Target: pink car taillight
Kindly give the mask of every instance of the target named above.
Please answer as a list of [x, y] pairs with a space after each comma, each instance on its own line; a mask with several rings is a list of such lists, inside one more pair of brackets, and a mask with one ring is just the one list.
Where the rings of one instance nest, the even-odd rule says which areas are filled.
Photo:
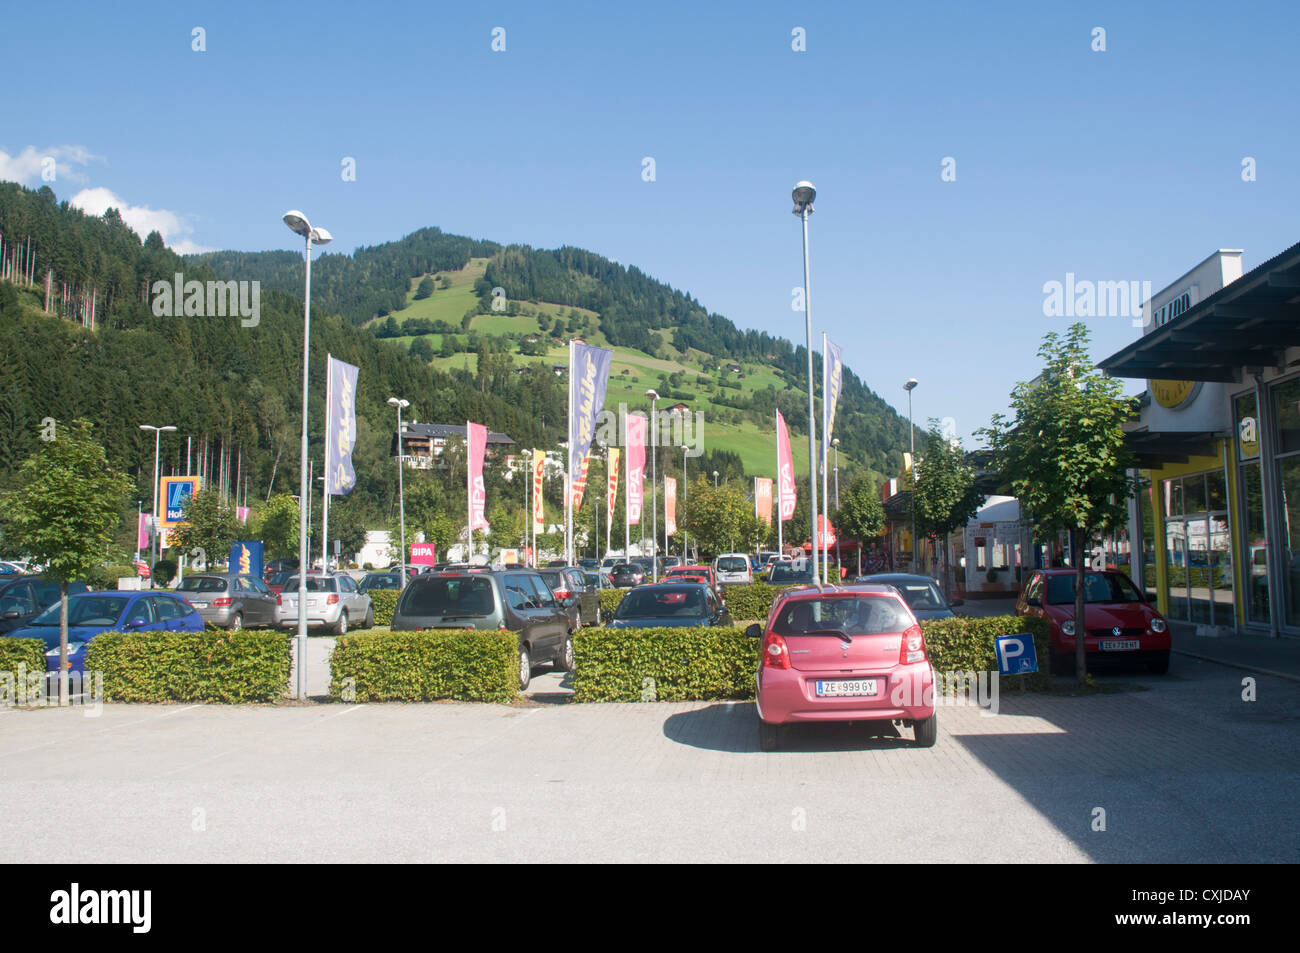
[[789, 670], [790, 666], [789, 652], [784, 640], [779, 634], [772, 632], [765, 637], [763, 648], [763, 666]]
[[924, 636], [920, 624], [915, 624], [903, 632], [900, 647], [899, 664], [909, 664], [926, 661], [926, 654]]

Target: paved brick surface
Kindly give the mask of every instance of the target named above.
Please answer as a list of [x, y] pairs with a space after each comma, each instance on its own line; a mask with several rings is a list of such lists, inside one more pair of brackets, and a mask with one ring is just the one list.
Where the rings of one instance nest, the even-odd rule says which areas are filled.
[[[59, 841], [61, 861], [435, 861], [442, 860], [637, 861], [1297, 861], [1298, 684], [1265, 677], [1257, 681], [1258, 701], [1241, 700], [1243, 672], [1178, 657], [1169, 676], [1108, 676], [1149, 690], [1086, 697], [1002, 696], [996, 717], [965, 708], [943, 708], [938, 745], [914, 750], [904, 737], [872, 737], [863, 726], [823, 726], [794, 730], [779, 753], [758, 752], [753, 706], [749, 703], [476, 705], [106, 706], [97, 718], [76, 709], [0, 711], [0, 862], [48, 861], [48, 830], [77, 832]], [[1105, 809], [1106, 831], [1092, 830], [1095, 808]]]

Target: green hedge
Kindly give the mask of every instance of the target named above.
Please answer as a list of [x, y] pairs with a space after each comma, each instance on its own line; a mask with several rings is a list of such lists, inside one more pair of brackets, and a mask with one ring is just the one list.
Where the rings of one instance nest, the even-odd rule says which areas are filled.
[[723, 596], [726, 606], [733, 620], [765, 620], [770, 610], [775, 595], [780, 591], [780, 587], [775, 587], [762, 582], [745, 585], [730, 585], [723, 588]]
[[1039, 672], [1029, 675], [1000, 677], [1000, 690], [1040, 690], [1047, 685], [1050, 672], [1050, 626], [1045, 620], [1029, 617], [999, 616], [985, 618], [965, 617], [924, 621], [922, 625], [929, 657], [936, 672], [994, 672], [999, 669], [993, 640], [999, 636], [1029, 632], [1034, 637]]
[[330, 696], [344, 701], [428, 701], [442, 699], [506, 703], [516, 697], [519, 689], [518, 661], [518, 637], [514, 632], [484, 631], [375, 632], [339, 637], [330, 657]]
[[21, 663], [27, 672], [44, 672], [46, 668], [45, 652], [46, 648], [43, 639], [0, 637], [0, 673], [10, 673], [14, 676], [16, 685], [18, 667]]
[[368, 590], [372, 603], [375, 626], [390, 626], [401, 592], [397, 590], [381, 590]]
[[628, 590], [624, 589], [606, 589], [598, 591], [602, 616], [609, 616], [616, 610]]
[[[754, 680], [761, 646], [740, 627], [725, 628], [590, 629], [574, 636], [575, 666], [573, 678], [574, 702], [715, 700], [754, 698]], [[996, 672], [998, 668], [993, 639], [997, 636], [1029, 632], [1034, 636], [1040, 671], [1031, 675], [1000, 677], [999, 691], [1041, 690], [1048, 684], [1049, 639], [1047, 622], [1036, 619], [1007, 616], [988, 618], [958, 618], [923, 622], [928, 655], [936, 672]]]
[[738, 627], [730, 628], [692, 628], [596, 629], [584, 630], [574, 636], [575, 665], [573, 674], [574, 702], [638, 701], [647, 700], [669, 701], [753, 698], [759, 645]]
[[245, 703], [277, 701], [286, 694], [291, 668], [290, 634], [271, 630], [244, 630], [193, 633], [175, 632], [107, 632], [89, 642], [85, 665], [86, 671], [103, 671], [105, 700], [124, 702], [163, 702], [172, 701]]

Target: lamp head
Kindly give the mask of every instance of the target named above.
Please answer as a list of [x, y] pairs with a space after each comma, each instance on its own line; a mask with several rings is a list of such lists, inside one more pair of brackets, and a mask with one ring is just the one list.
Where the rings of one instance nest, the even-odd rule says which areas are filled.
[[311, 226], [305, 215], [301, 212], [297, 210], [290, 210], [283, 215], [283, 220], [288, 227], [294, 232], [305, 237], [309, 235], [311, 231]]
[[904, 386], [904, 390], [909, 392], [918, 386], [918, 382], [916, 378], [911, 378], [905, 382]]
[[792, 197], [794, 204], [793, 212], [797, 215], [802, 215], [806, 209], [810, 214], [813, 210], [812, 206], [816, 195], [816, 190], [811, 182], [804, 180], [797, 183], [792, 191]]

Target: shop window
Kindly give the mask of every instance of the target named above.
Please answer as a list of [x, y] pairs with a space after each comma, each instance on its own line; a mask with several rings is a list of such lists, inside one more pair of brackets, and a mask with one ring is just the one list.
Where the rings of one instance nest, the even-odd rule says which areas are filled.
[[1295, 378], [1272, 387], [1272, 391], [1278, 438], [1277, 451], [1279, 455], [1300, 450], [1300, 378]]
[[1206, 474], [1206, 507], [1208, 511], [1223, 511], [1227, 509], [1227, 494], [1225, 476], [1221, 471], [1211, 471]]
[[1204, 477], [1198, 473], [1197, 475], [1185, 477], [1182, 481], [1183, 485], [1184, 513], [1198, 513], [1206, 511], [1206, 493]]

